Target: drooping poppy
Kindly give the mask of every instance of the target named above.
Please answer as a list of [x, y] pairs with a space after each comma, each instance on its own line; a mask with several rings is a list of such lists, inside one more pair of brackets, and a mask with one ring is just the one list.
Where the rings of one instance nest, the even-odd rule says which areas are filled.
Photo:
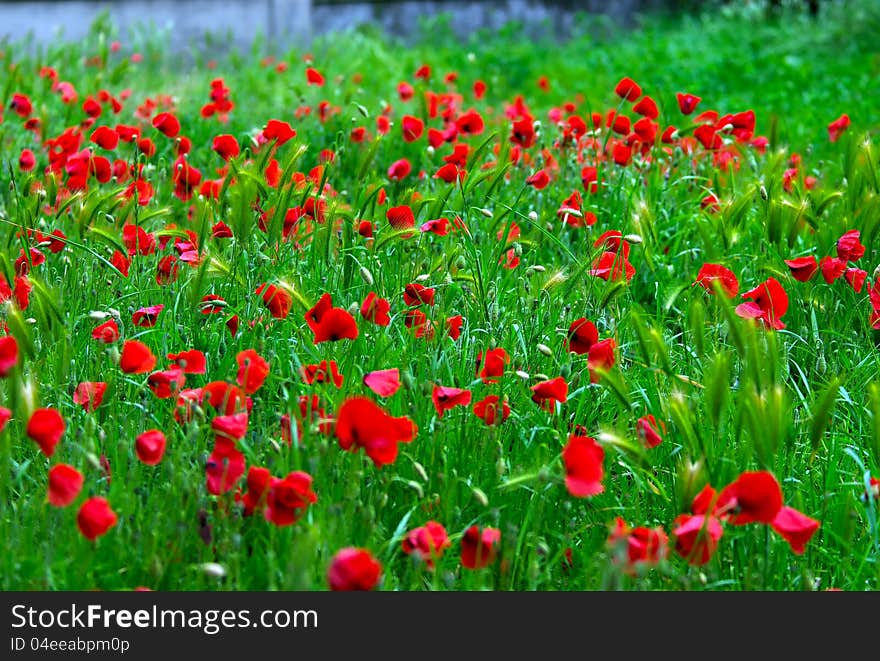
[[150, 306], [139, 309], [133, 313], [132, 318], [134, 325], [149, 328], [154, 326], [157, 322], [158, 316], [164, 308], [164, 305], [158, 304], [159, 305]]
[[715, 287], [714, 283], [718, 282], [722, 291], [727, 297], [732, 298], [737, 295], [739, 287], [739, 283], [734, 273], [729, 269], [719, 264], [706, 263], [701, 266], [694, 284], [699, 284], [710, 293], [715, 293]]
[[571, 435], [562, 453], [565, 472], [565, 485], [571, 495], [582, 498], [594, 496], [603, 493], [605, 489], [602, 483], [604, 476], [604, 469], [603, 465], [605, 453], [603, 448], [591, 436]]
[[476, 374], [487, 384], [493, 384], [498, 382], [498, 377], [503, 376], [505, 367], [510, 361], [510, 357], [506, 351], [499, 347], [478, 353], [476, 361], [477, 363]]
[[569, 351], [579, 355], [587, 353], [592, 345], [598, 342], [598, 331], [594, 323], [582, 317], [570, 323], [565, 343]]
[[651, 449], [658, 446], [662, 441], [661, 430], [665, 432], [665, 427], [662, 422], [658, 422], [653, 414], [651, 414], [641, 417], [637, 420], [636, 427], [638, 437], [647, 448]]

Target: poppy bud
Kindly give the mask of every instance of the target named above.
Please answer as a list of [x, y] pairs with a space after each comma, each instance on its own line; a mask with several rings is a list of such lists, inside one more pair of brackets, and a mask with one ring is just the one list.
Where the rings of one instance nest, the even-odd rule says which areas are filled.
[[539, 343], [537, 346], [538, 351], [546, 356], [551, 357], [553, 354], [552, 350], [548, 346], [544, 344]]
[[415, 278], [415, 282], [424, 282], [430, 279], [430, 274], [420, 274]]
[[517, 376], [526, 381], [527, 381], [531, 378], [529, 374], [527, 372], [520, 370], [516, 370], [515, 373]]
[[571, 374], [571, 363], [566, 363], [561, 366], [560, 370], [560, 374], [564, 379], [568, 380]]
[[409, 370], [405, 370], [400, 373], [401, 382], [407, 390], [413, 390], [416, 384], [414, 378]]
[[693, 461], [686, 459], [681, 463], [679, 468], [678, 493], [680, 508], [683, 511], [689, 508], [694, 498], [707, 481], [703, 459]]
[[534, 379], [541, 381], [547, 381], [551, 378], [547, 375], [542, 373], [538, 373], [534, 375]]
[[629, 243], [635, 245], [640, 244], [644, 241], [641, 236], [637, 234], [628, 234], [623, 237], [625, 241]]
[[98, 321], [102, 321], [109, 317], [109, 313], [101, 311], [90, 311], [89, 316], [92, 319]]
[[435, 150], [433, 146], [429, 145], [428, 146], [426, 149], [427, 152], [429, 156], [433, 156], [435, 152]]
[[371, 286], [374, 284], [374, 279], [370, 271], [366, 267], [360, 266], [360, 274], [365, 283]]
[[532, 222], [537, 222], [538, 218], [538, 215], [536, 211], [533, 210], [529, 212], [528, 216]]
[[471, 490], [476, 501], [484, 507], [487, 507], [489, 503], [488, 498], [484, 491], [476, 487]]
[[226, 570], [221, 564], [212, 562], [207, 562], [200, 565], [201, 571], [206, 575], [215, 578], [222, 578], [226, 576]]
[[762, 183], [759, 190], [761, 198], [765, 201], [769, 200], [769, 196], [766, 188]]
[[424, 491], [421, 485], [415, 481], [411, 480], [407, 481], [407, 485], [416, 492], [419, 498], [420, 499], [424, 498]]
[[522, 255], [522, 246], [518, 242], [514, 242], [512, 248], [516, 257], [521, 257]]
[[479, 208], [478, 211], [483, 215], [488, 218], [493, 218], [494, 216], [493, 212], [491, 210], [484, 208]]
[[360, 308], [360, 304], [356, 302], [352, 302], [347, 310], [348, 314], [353, 317], [359, 314]]

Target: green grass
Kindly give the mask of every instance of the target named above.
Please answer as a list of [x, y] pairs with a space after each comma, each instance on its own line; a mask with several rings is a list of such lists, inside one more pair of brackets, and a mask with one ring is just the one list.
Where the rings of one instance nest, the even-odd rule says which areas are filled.
[[[0, 47], [0, 89], [7, 107], [0, 128], [0, 232], [5, 276], [11, 284], [24, 228], [63, 229], [69, 246], [32, 270], [32, 302], [24, 312], [11, 303], [0, 312], [23, 355], [2, 388], [2, 404], [14, 413], [1, 435], [0, 586], [4, 589], [326, 589], [330, 559], [343, 546], [367, 547], [382, 564], [382, 589], [582, 590], [587, 589], [754, 590], [877, 589], [880, 546], [876, 499], [864, 499], [866, 475], [880, 475], [880, 362], [866, 288], [857, 294], [844, 280], [796, 282], [783, 261], [793, 257], [834, 255], [836, 241], [846, 230], [859, 229], [866, 253], [856, 264], [871, 280], [880, 255], [877, 120], [880, 8], [876, 2], [825, 3], [817, 21], [792, 10], [770, 20], [758, 4], [682, 17], [647, 16], [628, 32], [598, 19], [581, 18], [581, 36], [559, 43], [530, 43], [513, 27], [459, 44], [441, 19], [421, 28], [432, 41], [409, 48], [367, 30], [317, 39], [308, 49], [327, 86], [306, 86], [302, 51], [289, 51], [261, 64], [263, 51], [206, 55], [194, 47], [184, 68], [162, 38], [144, 31], [109, 51], [116, 30], [104, 20], [94, 26], [94, 49], [59, 43], [30, 54], [22, 43]], [[93, 311], [116, 315], [125, 340], [140, 339], [158, 356], [193, 348], [207, 354], [208, 374], [187, 376], [188, 389], [219, 380], [235, 382], [237, 353], [252, 347], [271, 364], [270, 376], [254, 397], [247, 435], [238, 443], [249, 466], [267, 466], [275, 477], [306, 470], [319, 499], [296, 524], [284, 527], [242, 514], [232, 492], [213, 497], [205, 488], [205, 464], [213, 445], [210, 410], [181, 426], [174, 421], [175, 399], [156, 399], [142, 375], [120, 372], [117, 346], [92, 341]], [[157, 194], [146, 208], [115, 198], [126, 184], [94, 182], [55, 212], [57, 184], [42, 175], [48, 158], [8, 105], [13, 92], [28, 93], [48, 138], [83, 120], [82, 100], [100, 90], [132, 92], [118, 117], [105, 112], [94, 125], [137, 124], [134, 111], [148, 96], [170, 95], [192, 148], [188, 161], [210, 179], [223, 162], [210, 148], [215, 134], [232, 133], [245, 148], [218, 200], [196, 197], [185, 204], [171, 193], [176, 144], [143, 123], [158, 148], [154, 158], [139, 157]], [[576, 100], [579, 115], [624, 108], [613, 87], [627, 75], [658, 102], [661, 124], [692, 130], [675, 103], [676, 91], [701, 95], [699, 111], [756, 112], [758, 134], [771, 140], [766, 155], [742, 145], [739, 169], [726, 171], [677, 149], [639, 170], [605, 161], [598, 165], [607, 185], [583, 201], [599, 220], [589, 229], [563, 225], [555, 212], [574, 189], [584, 193], [577, 154], [557, 148], [548, 110]], [[780, 482], [785, 502], [821, 523], [801, 556], [766, 525], [727, 525], [710, 562], [693, 567], [672, 550], [659, 566], [629, 575], [614, 562], [607, 541], [613, 519], [669, 532], [704, 484], [720, 489], [748, 470], [769, 469]], [[411, 417], [419, 431], [393, 464], [379, 468], [308, 424], [292, 447], [281, 441], [280, 415], [297, 415], [297, 396], [317, 393], [330, 416], [353, 394], [373, 395], [361, 384], [364, 373], [399, 367], [404, 387], [381, 404], [391, 415]], [[486, 132], [465, 141], [477, 149], [461, 187], [431, 178], [451, 147], [402, 142], [399, 125], [403, 113], [427, 117], [423, 91], [446, 91], [445, 73], [459, 74], [453, 90], [485, 116]], [[275, 154], [283, 173], [310, 173], [324, 148], [337, 154], [324, 173], [329, 221], [299, 235], [299, 244], [278, 241], [279, 226], [260, 232], [254, 201], [265, 211], [299, 206], [316, 191], [266, 185], [267, 148], [255, 151], [250, 140], [272, 117], [290, 122], [298, 135]], [[127, 222], [160, 233], [171, 225], [196, 232], [204, 259], [166, 287], [155, 282], [157, 255], [135, 257], [127, 279], [107, 265]], [[726, 300], [692, 285], [701, 265], [721, 262], [737, 275], [742, 293], [775, 276], [791, 300], [783, 330], [769, 331], [740, 319]], [[371, 290], [391, 301], [392, 324], [381, 328], [359, 318], [359, 338], [315, 345], [303, 315], [327, 291], [340, 308], [361, 303]], [[563, 484], [562, 450], [577, 424], [604, 447], [604, 493], [590, 498], [574, 498]], [[481, 167], [509, 149], [504, 107], [520, 93], [542, 126], [530, 165]], [[568, 324], [582, 316], [618, 342], [615, 367], [592, 384], [585, 357], [566, 352]], [[513, 414], [499, 427], [487, 427], [465, 406], [437, 416], [431, 401], [432, 384], [470, 389], [473, 403], [492, 393], [507, 397]], [[635, 276], [627, 286], [589, 275], [596, 237], [612, 228], [630, 236]], [[434, 572], [401, 551], [403, 535], [431, 519], [444, 525], [452, 541]], [[416, 280], [436, 288], [434, 339], [418, 338], [404, 324], [403, 288]], [[387, 206], [412, 203], [418, 220], [462, 217], [469, 233], [395, 235], [384, 219]], [[470, 571], [459, 563], [460, 537], [472, 523], [501, 530], [500, 558], [485, 569]], [[68, 427], [50, 461], [24, 433], [29, 414], [38, 405], [60, 410]], [[47, 467], [64, 461], [85, 473], [85, 487], [74, 505], [57, 509], [46, 502]], [[119, 518], [116, 526], [92, 543], [76, 530], [76, 508], [89, 495], [106, 496]], [[297, 293], [287, 319], [272, 320], [254, 289], [281, 280]], [[531, 401], [530, 385], [559, 375], [569, 383], [568, 400], [552, 415]], [[215, 77], [222, 77], [235, 104], [227, 124], [198, 116]], [[152, 426], [166, 432], [169, 450], [157, 467], [138, 462], [133, 439]], [[506, 349], [512, 361], [497, 385], [475, 376], [476, 354], [496, 346]], [[89, 414], [71, 400], [75, 386], [84, 381], [108, 382], [104, 403]], [[385, 102], [393, 106], [392, 131], [378, 142], [351, 143], [350, 128], [365, 125], [372, 135]], [[303, 384], [301, 366], [336, 360], [345, 384]], [[647, 450], [635, 434], [636, 419], [649, 413], [667, 425], [662, 444]], [[65, 106], [37, 71], [52, 66], [79, 91], [79, 103]], [[819, 185], [783, 190], [782, 178], [794, 152]], [[559, 163], [559, 175], [540, 192], [524, 184], [550, 153]], [[164, 304], [155, 328], [133, 326], [135, 309]], [[202, 315], [197, 302], [209, 292], [227, 300], [227, 314]], [[388, 181], [387, 167], [405, 156], [414, 168], [405, 182]], [[853, 122], [839, 141], [830, 143], [826, 126], [844, 112]], [[444, 336], [443, 320], [459, 313], [465, 320], [458, 341]], [[34, 173], [19, 172], [17, 155], [27, 146], [38, 155]], [[210, 227], [219, 220], [233, 228], [235, 239], [212, 240]], [[417, 95], [404, 105], [395, 91], [400, 80], [412, 83]], [[356, 233], [361, 218], [377, 223], [372, 244]], [[699, 202], [711, 191], [721, 200], [718, 214], [702, 210]], [[479, 78], [488, 84], [486, 98], [475, 102], [470, 87]], [[430, 84], [412, 78], [423, 62], [433, 67]], [[322, 123], [316, 116], [323, 100], [339, 110]], [[498, 264], [510, 249], [522, 260], [513, 270]], [[135, 161], [133, 146], [121, 142], [115, 157]], [[223, 322], [233, 312], [241, 318], [234, 338]], [[224, 579], [204, 572], [207, 561], [223, 565]], [[375, 200], [378, 186], [389, 196], [384, 208]], [[507, 245], [512, 221], [523, 234]]]

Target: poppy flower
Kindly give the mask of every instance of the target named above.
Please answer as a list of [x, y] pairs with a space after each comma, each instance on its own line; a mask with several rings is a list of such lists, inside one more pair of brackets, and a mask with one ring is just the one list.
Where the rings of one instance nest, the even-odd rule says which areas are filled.
[[236, 361], [239, 367], [237, 378], [237, 382], [244, 390], [247, 394], [252, 394], [261, 388], [270, 370], [268, 362], [264, 359], [253, 349], [248, 349], [238, 353], [236, 357]]
[[331, 591], [366, 591], [373, 590], [378, 584], [382, 570], [382, 564], [366, 549], [351, 547], [341, 549], [333, 558], [328, 571], [328, 583]]
[[631, 573], [640, 567], [654, 566], [667, 557], [668, 553], [668, 538], [662, 527], [650, 529], [643, 527], [631, 529], [621, 517], [617, 517], [611, 529], [607, 543], [613, 554], [613, 560], [617, 563], [619, 555], [617, 549], [624, 551], [622, 559], [627, 572]]
[[180, 368], [186, 374], [206, 374], [206, 358], [204, 352], [193, 349], [175, 353], [168, 353], [167, 358]]
[[411, 208], [405, 204], [401, 206], [392, 207], [387, 210], [386, 215], [386, 219], [393, 228], [397, 230], [415, 227], [415, 219]]
[[847, 114], [843, 114], [838, 118], [830, 123], [827, 128], [830, 142], [836, 142], [842, 134], [850, 125], [850, 119]]
[[533, 393], [532, 400], [540, 405], [545, 410], [549, 412], [553, 412], [556, 402], [563, 403], [567, 401], [568, 386], [564, 378], [560, 376], [553, 379], [540, 382], [531, 387]]
[[343, 375], [339, 373], [336, 361], [332, 360], [322, 360], [319, 364], [303, 365], [300, 370], [300, 374], [303, 380], [306, 384], [321, 383], [333, 383], [335, 387], [340, 388], [344, 381]]
[[246, 481], [247, 485], [247, 490], [242, 499], [244, 506], [243, 516], [251, 516], [256, 510], [263, 510], [265, 507], [269, 489], [273, 478], [268, 468], [252, 466], [248, 470]]
[[407, 284], [404, 290], [403, 297], [406, 305], [411, 306], [415, 306], [423, 304], [430, 306], [434, 306], [435, 288], [429, 288], [417, 283]]
[[323, 86], [325, 83], [325, 79], [323, 75], [317, 70], [309, 66], [306, 70], [306, 79], [308, 85], [312, 85]]
[[14, 336], [8, 336], [0, 337], [0, 378], [8, 376], [13, 367], [18, 364], [19, 354], [18, 343]]
[[493, 384], [498, 382], [498, 377], [503, 376], [505, 365], [510, 363], [510, 357], [504, 349], [499, 347], [494, 349], [487, 350], [485, 353], [479, 352], [476, 360], [477, 364], [476, 373], [486, 384]]
[[445, 324], [447, 329], [447, 333], [452, 340], [457, 340], [460, 336], [463, 323], [463, 317], [460, 315], [455, 315], [446, 319]]
[[824, 256], [819, 263], [819, 268], [826, 283], [830, 284], [842, 276], [846, 270], [847, 264], [845, 260], [828, 256]]
[[418, 428], [408, 417], [393, 417], [368, 398], [358, 396], [346, 399], [337, 411], [335, 433], [343, 450], [355, 450], [362, 448], [377, 467], [393, 463], [396, 459], [398, 452], [398, 443], [409, 443], [415, 438]]
[[374, 371], [367, 374], [363, 377], [363, 383], [375, 393], [381, 397], [389, 397], [396, 393], [401, 386], [398, 368]]
[[29, 149], [23, 149], [19, 157], [18, 164], [21, 171], [26, 172], [33, 170], [36, 164], [36, 158], [34, 152]]
[[135, 449], [138, 459], [143, 463], [147, 465], [156, 465], [162, 461], [166, 448], [166, 438], [163, 432], [157, 429], [152, 429], [142, 433], [136, 437], [135, 445]]
[[569, 351], [579, 355], [587, 353], [592, 345], [598, 342], [598, 331], [595, 325], [590, 321], [582, 317], [571, 323], [569, 327], [565, 343]]
[[625, 256], [607, 250], [593, 261], [592, 267], [589, 271], [590, 275], [596, 276], [605, 280], [616, 281], [625, 277], [628, 284], [635, 274], [635, 269], [629, 262]]
[[844, 277], [856, 293], [860, 293], [867, 277], [867, 272], [861, 269], [855, 268], [847, 268], [844, 273]]
[[766, 471], [747, 472], [742, 473], [735, 481], [723, 489], [718, 496], [715, 511], [727, 521], [735, 526], [756, 522], [770, 524], [784, 505], [780, 485], [772, 474]]
[[857, 261], [864, 255], [866, 248], [860, 241], [860, 230], [849, 230], [838, 239], [836, 246], [838, 259], [845, 261]]
[[424, 124], [421, 119], [415, 117], [410, 115], [404, 115], [401, 120], [401, 126], [404, 142], [413, 142], [417, 140], [422, 136], [424, 129]]
[[91, 541], [108, 532], [116, 524], [118, 519], [116, 514], [111, 508], [106, 498], [96, 496], [88, 499], [81, 506], [77, 515], [77, 525], [82, 535]]
[[736, 314], [743, 318], [760, 319], [767, 327], [780, 330], [786, 327], [780, 318], [786, 313], [788, 306], [788, 297], [781, 285], [775, 278], [770, 277], [763, 283], [751, 290], [742, 294], [742, 298], [750, 298], [754, 301], [739, 304], [735, 310]]
[[600, 379], [602, 371], [606, 371], [612, 368], [616, 361], [615, 350], [617, 346], [617, 341], [613, 338], [606, 338], [606, 339], [595, 343], [590, 348], [588, 352], [588, 366], [591, 383], [598, 383]]
[[472, 109], [460, 114], [455, 121], [455, 126], [460, 133], [464, 135], [480, 135], [484, 130], [484, 121], [481, 115], [478, 111]]
[[359, 332], [355, 320], [345, 309], [332, 307], [332, 300], [330, 294], [325, 293], [319, 300], [317, 304], [306, 313], [305, 318], [314, 335], [314, 342], [317, 344], [328, 341], [338, 341], [344, 339], [357, 339]]
[[120, 358], [120, 369], [125, 373], [144, 373], [149, 372], [154, 369], [157, 360], [156, 357], [146, 345], [137, 340], [128, 340], [124, 342]]
[[388, 178], [394, 181], [400, 181], [408, 176], [412, 170], [412, 166], [408, 159], [404, 158], [396, 161], [390, 165], [387, 172]]
[[33, 110], [32, 102], [27, 95], [20, 93], [14, 93], [9, 105], [10, 109], [23, 118], [26, 118], [30, 116]]
[[231, 135], [225, 134], [215, 136], [212, 143], [212, 148], [224, 161], [228, 161], [233, 158], [239, 155], [240, 151], [240, 147], [235, 137]]
[[734, 297], [738, 294], [739, 283], [735, 275], [727, 268], [719, 264], [705, 263], [699, 270], [696, 280], [693, 284], [699, 284], [710, 293], [715, 293], [715, 287], [714, 283], [718, 282], [721, 288], [722, 292], [730, 298]]
[[441, 236], [445, 236], [449, 234], [450, 230], [450, 221], [446, 218], [438, 218], [440, 219], [429, 220], [422, 224], [419, 228], [421, 232], [429, 232]]
[[806, 256], [789, 260], [785, 260], [785, 263], [789, 268], [793, 277], [800, 282], [806, 282], [810, 280], [819, 268], [819, 266], [815, 256]]
[[783, 506], [778, 511], [771, 524], [772, 528], [788, 542], [793, 552], [799, 555], [804, 553], [806, 544], [812, 537], [821, 524], [819, 522], [790, 507]]
[[123, 226], [123, 243], [126, 247], [129, 257], [138, 254], [146, 256], [153, 254], [156, 250], [156, 241], [154, 235], [145, 231], [143, 228], [129, 223]]
[[72, 466], [65, 464], [57, 464], [48, 471], [48, 502], [55, 507], [65, 507], [71, 504], [78, 496], [84, 483], [84, 477], [81, 472]]
[[149, 375], [147, 379], [147, 385], [158, 399], [164, 399], [176, 397], [185, 384], [185, 378], [183, 370], [175, 365], [166, 370], [154, 372]]
[[531, 186], [537, 190], [541, 190], [547, 187], [550, 182], [550, 178], [549, 175], [545, 169], [540, 169], [526, 179], [526, 184]]
[[152, 121], [152, 126], [158, 130], [169, 138], [176, 138], [180, 132], [181, 128], [179, 120], [171, 113], [164, 112], [156, 115]]
[[429, 569], [434, 569], [435, 563], [442, 555], [444, 550], [452, 546], [447, 533], [443, 525], [435, 521], [429, 521], [425, 524], [408, 532], [402, 541], [402, 549], [405, 554], [415, 556], [423, 560]]
[[150, 306], [142, 308], [134, 312], [132, 318], [134, 325], [148, 328], [156, 325], [158, 316], [164, 308], [164, 305], [158, 304], [159, 305]]
[[273, 284], [268, 284], [264, 283], [257, 288], [255, 293], [262, 296], [262, 300], [274, 318], [279, 319], [283, 319], [287, 317], [292, 306], [292, 297], [289, 292], [284, 289]]
[[120, 337], [120, 332], [117, 323], [112, 318], [93, 329], [91, 336], [94, 339], [104, 343], [115, 343]]
[[106, 126], [103, 125], [96, 128], [92, 133], [90, 137], [91, 142], [106, 150], [114, 150], [118, 145], [120, 137], [116, 131]]
[[692, 114], [701, 100], [701, 98], [692, 94], [682, 93], [677, 93], [676, 97], [681, 113], [685, 115], [689, 115]]
[[604, 449], [598, 444], [594, 438], [587, 436], [571, 435], [562, 453], [562, 457], [565, 469], [565, 484], [569, 492], [573, 496], [582, 498], [595, 496], [604, 492], [604, 486], [602, 482], [604, 475], [603, 463], [605, 454]]
[[66, 428], [66, 424], [60, 413], [55, 408], [41, 408], [35, 410], [29, 419], [26, 429], [26, 434], [39, 445], [42, 452], [46, 457], [51, 457], [54, 453], [57, 445]]
[[266, 142], [276, 141], [276, 146], [280, 146], [296, 136], [296, 131], [291, 127], [289, 123], [280, 120], [270, 119], [263, 130], [261, 135]]
[[491, 426], [501, 424], [509, 417], [511, 410], [506, 400], [501, 400], [499, 396], [495, 395], [489, 395], [474, 404], [473, 408], [473, 412], [475, 416], [483, 420], [486, 425]]
[[295, 471], [290, 473], [283, 479], [272, 477], [267, 495], [265, 514], [266, 520], [271, 522], [278, 526], [286, 526], [295, 523], [305, 512], [309, 505], [317, 502], [317, 495], [311, 490], [312, 478], [307, 472]]
[[461, 540], [461, 563], [466, 568], [475, 570], [484, 568], [493, 563], [496, 558], [501, 538], [501, 533], [499, 529], [488, 527], [481, 529], [476, 525], [471, 525], [464, 533]]
[[675, 539], [675, 551], [692, 565], [701, 566], [707, 563], [713, 555], [723, 534], [723, 529], [719, 521], [715, 516], [704, 514], [697, 514], [693, 515], [683, 514], [676, 518], [674, 523], [675, 529], [671, 532]]
[[216, 448], [208, 458], [206, 465], [206, 486], [209, 493], [213, 495], [220, 495], [231, 490], [242, 476], [245, 470], [245, 455], [238, 450], [217, 452]]
[[74, 403], [81, 405], [86, 412], [94, 411], [101, 403], [107, 388], [107, 383], [103, 382], [82, 382], [77, 387], [73, 395], [73, 399]]
[[633, 112], [634, 112], [648, 119], [657, 119], [659, 116], [659, 111], [655, 101], [649, 96], [645, 96], [633, 106]]
[[470, 404], [471, 398], [471, 392], [467, 390], [451, 387], [446, 387], [434, 385], [432, 392], [432, 401], [439, 418], [443, 417], [444, 412], [450, 410], [456, 406], [466, 406]]
[[618, 83], [615, 88], [615, 93], [620, 97], [629, 101], [635, 101], [641, 96], [642, 92], [640, 86], [628, 77], [623, 77]]
[[389, 317], [390, 303], [385, 299], [379, 298], [375, 292], [370, 292], [364, 300], [360, 309], [360, 313], [363, 318], [372, 322], [380, 326], [388, 326], [390, 323], [390, 315]]
[[0, 433], [4, 429], [6, 425], [12, 416], [12, 411], [4, 407], [0, 406]]
[[660, 433], [661, 429], [665, 432], [665, 427], [662, 422], [658, 422], [654, 416], [650, 414], [638, 419], [636, 424], [637, 434], [639, 438], [646, 447], [650, 449], [659, 445], [663, 439]]

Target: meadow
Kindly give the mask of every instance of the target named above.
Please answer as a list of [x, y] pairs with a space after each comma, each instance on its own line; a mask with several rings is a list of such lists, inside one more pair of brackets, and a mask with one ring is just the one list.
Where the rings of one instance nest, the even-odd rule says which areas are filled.
[[415, 27], [407, 42], [366, 29], [317, 38], [308, 47], [285, 50], [258, 40], [251, 52], [228, 52], [217, 37], [177, 53], [168, 34], [146, 29], [128, 36], [101, 19], [85, 44], [0, 43], [0, 546], [0, 588], [7, 590], [874, 590], [880, 577], [880, 353], [880, 189], [878, 133], [880, 4], [850, 0], [824, 4], [817, 19], [791, 7], [769, 16], [761, 3], [709, 4], [700, 15], [644, 16], [633, 29], [582, 16], [569, 39], [528, 40], [517, 25], [461, 41], [441, 18]]

